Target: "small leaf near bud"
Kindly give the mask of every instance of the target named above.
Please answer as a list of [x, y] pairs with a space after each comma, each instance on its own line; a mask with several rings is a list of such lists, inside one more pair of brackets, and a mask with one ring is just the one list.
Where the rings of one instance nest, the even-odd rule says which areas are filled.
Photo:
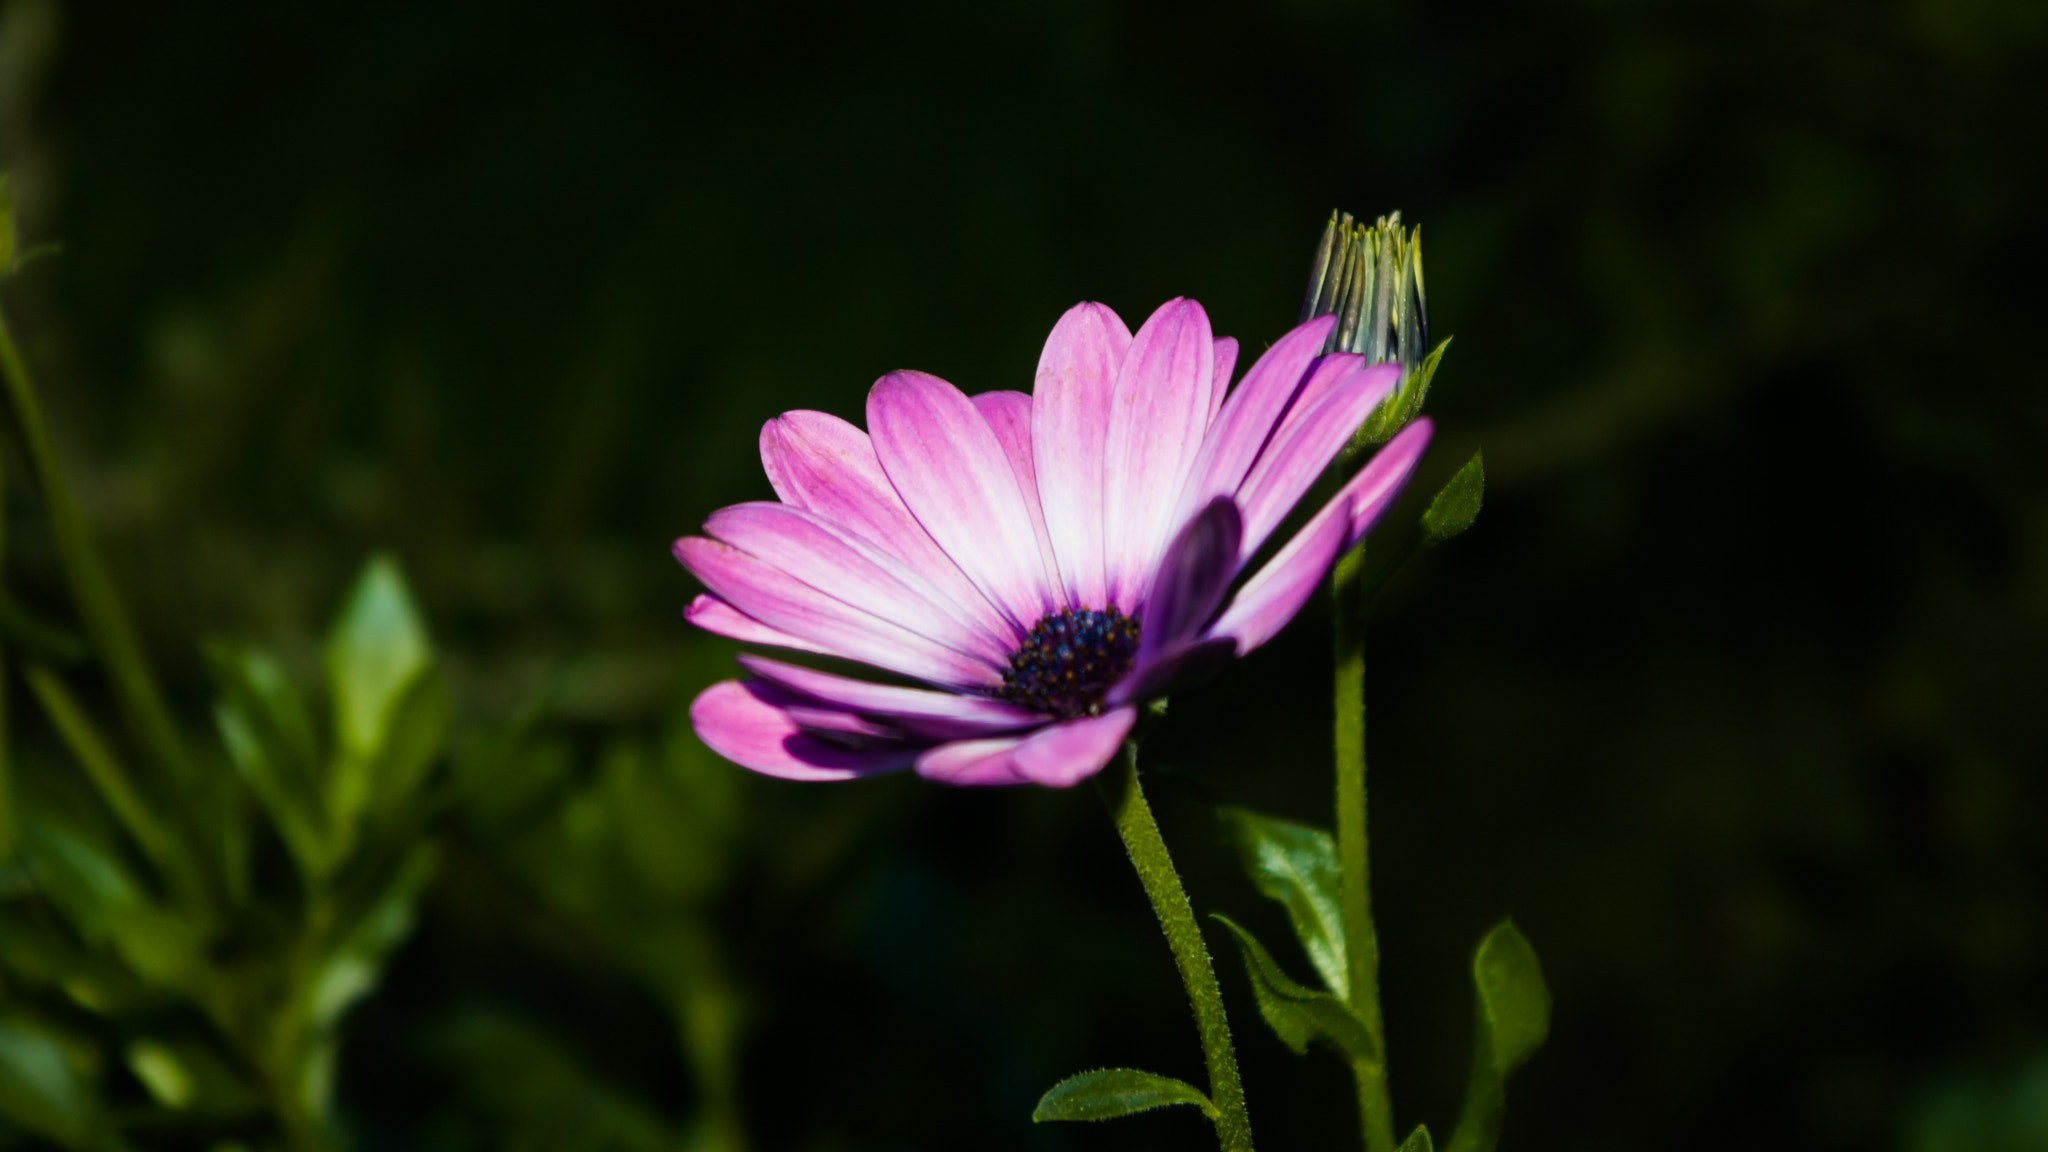
[[1422, 529], [1430, 545], [1439, 544], [1463, 532], [1470, 527], [1481, 509], [1484, 487], [1483, 453], [1476, 452], [1470, 459], [1437, 494], [1422, 517]]

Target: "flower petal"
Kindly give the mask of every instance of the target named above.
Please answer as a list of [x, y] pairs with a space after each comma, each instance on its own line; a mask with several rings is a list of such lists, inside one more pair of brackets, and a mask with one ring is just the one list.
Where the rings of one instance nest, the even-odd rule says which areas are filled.
[[1197, 634], [1213, 617], [1239, 567], [1242, 522], [1236, 505], [1229, 497], [1218, 497], [1188, 522], [1165, 551], [1148, 597], [1142, 620], [1136, 665], [1143, 666]]
[[706, 533], [750, 554], [816, 590], [951, 649], [987, 662], [998, 671], [1006, 665], [1010, 646], [1004, 638], [980, 629], [969, 614], [896, 558], [803, 509], [770, 502], [748, 502], [719, 509], [705, 522]]
[[791, 780], [808, 781], [843, 780], [901, 769], [912, 764], [919, 750], [916, 746], [857, 749], [840, 747], [805, 734], [782, 707], [774, 691], [761, 685], [726, 680], [705, 690], [691, 705], [691, 721], [701, 740], [716, 753], [756, 772]]
[[912, 515], [882, 469], [868, 434], [849, 422], [825, 413], [796, 409], [766, 423], [761, 436], [764, 467], [777, 494], [786, 503], [813, 513], [897, 556], [989, 632], [1013, 646], [1025, 635], [1003, 616], [967, 578]]
[[1238, 491], [1237, 498], [1245, 516], [1244, 555], [1249, 558], [1275, 529], [1400, 378], [1398, 364], [1366, 365], [1362, 358], [1346, 357], [1325, 395], [1290, 424], [1284, 423]]
[[686, 621], [713, 634], [747, 643], [761, 644], [821, 653], [827, 652], [824, 648], [756, 621], [715, 596], [703, 592], [695, 597], [683, 612]]
[[938, 746], [919, 755], [914, 763], [917, 773], [926, 780], [959, 786], [1009, 786], [1029, 783], [1016, 769], [1012, 760], [1014, 752], [1024, 741], [1025, 737], [1011, 736], [985, 739], [964, 740]]
[[737, 661], [753, 674], [785, 690], [831, 706], [880, 718], [923, 737], [948, 740], [1033, 727], [1048, 721], [1048, 717], [983, 697], [874, 683], [742, 653]]
[[1069, 601], [1043, 514], [1033, 458], [1032, 429], [1033, 400], [1029, 394], [1007, 390], [982, 393], [970, 398], [991, 428], [1009, 461], [1025, 503], [1038, 544], [1047, 588], [1051, 591], [1056, 607], [1064, 609]]
[[1105, 703], [1112, 705], [1140, 702], [1181, 688], [1198, 684], [1210, 678], [1237, 656], [1236, 641], [1229, 637], [1210, 637], [1163, 652], [1148, 663], [1140, 662], [1105, 696]]
[[1299, 611], [1339, 554], [1358, 541], [1408, 480], [1431, 434], [1431, 422], [1422, 418], [1407, 427], [1375, 455], [1257, 574], [1251, 577], [1207, 634], [1235, 638], [1239, 654], [1247, 653], [1270, 639]]
[[1070, 604], [1099, 608], [1108, 604], [1103, 549], [1103, 448], [1117, 371], [1132, 340], [1128, 329], [1112, 310], [1101, 304], [1082, 303], [1062, 315], [1041, 353], [1035, 376], [1031, 427], [1036, 476], [1047, 529]]
[[948, 382], [923, 373], [898, 371], [880, 379], [869, 394], [867, 412], [876, 453], [889, 480], [920, 523], [977, 587], [1024, 632], [1053, 607], [1034, 530], [1014, 473], [993, 430], [966, 396]]
[[1179, 506], [1183, 515], [1189, 514], [1218, 495], [1234, 494], [1260, 455], [1281, 415], [1295, 396], [1336, 319], [1324, 315], [1300, 325], [1281, 338], [1256, 361], [1234, 391], [1230, 393], [1208, 434]]
[[1050, 787], [1067, 788], [1099, 772], [1114, 755], [1136, 722], [1136, 708], [1123, 706], [1096, 716], [1054, 724], [1033, 734], [1015, 749], [1010, 758], [1015, 770], [1031, 782]]
[[687, 536], [674, 544], [676, 558], [717, 597], [760, 623], [809, 643], [820, 650], [932, 682], [965, 687], [993, 688], [1001, 683], [1000, 673], [986, 662], [962, 654], [808, 586], [758, 558], [721, 541]]
[[1103, 528], [1108, 602], [1130, 613], [1140, 605], [1153, 563], [1178, 523], [1174, 516], [1186, 476], [1201, 448], [1213, 382], [1214, 343], [1207, 315], [1194, 301], [1179, 298], [1162, 305], [1137, 332], [1122, 362], [1112, 396], [1104, 450]]
[[1239, 342], [1233, 337], [1219, 337], [1214, 342], [1214, 364], [1207, 425], [1212, 427], [1227, 396], [1232, 376], [1239, 352]]

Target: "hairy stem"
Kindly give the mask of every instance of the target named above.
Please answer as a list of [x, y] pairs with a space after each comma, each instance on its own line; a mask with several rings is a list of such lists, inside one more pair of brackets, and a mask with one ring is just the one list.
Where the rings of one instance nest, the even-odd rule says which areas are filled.
[[1353, 1067], [1366, 1152], [1395, 1152], [1395, 1138], [1385, 1056], [1384, 1027], [1378, 987], [1378, 945], [1371, 912], [1365, 752], [1364, 640], [1367, 593], [1363, 578], [1363, 547], [1352, 550], [1339, 560], [1334, 579], [1335, 657], [1334, 737], [1336, 770], [1337, 847], [1340, 867], [1339, 899], [1345, 935], [1351, 1008], [1369, 1032], [1382, 1058], [1378, 1061], [1356, 1061]]
[[1105, 792], [1119, 833], [1167, 939], [1192, 1006], [1205, 1056], [1211, 1099], [1217, 1110], [1215, 1123], [1222, 1152], [1251, 1152], [1253, 1145], [1247, 1111], [1227, 1019], [1213, 965], [1184, 890], [1140, 784], [1135, 742], [1127, 744], [1119, 785]]

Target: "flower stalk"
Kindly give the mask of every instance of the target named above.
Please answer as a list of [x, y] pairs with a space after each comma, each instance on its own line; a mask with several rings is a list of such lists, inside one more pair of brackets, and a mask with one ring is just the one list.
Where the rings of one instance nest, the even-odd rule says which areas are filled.
[[1339, 901], [1345, 937], [1350, 1007], [1369, 1033], [1380, 1060], [1355, 1059], [1352, 1063], [1365, 1146], [1368, 1152], [1395, 1152], [1395, 1133], [1385, 1057], [1386, 1048], [1378, 982], [1378, 944], [1371, 910], [1365, 752], [1364, 637], [1367, 602], [1363, 546], [1350, 550], [1337, 564], [1333, 581], [1335, 652], [1334, 724], [1336, 835], [1340, 871]]
[[1227, 1018], [1213, 964], [1194, 917], [1191, 906], [1143, 791], [1139, 776], [1136, 742], [1124, 745], [1124, 767], [1116, 784], [1104, 790], [1116, 827], [1163, 930], [1191, 1002], [1204, 1053], [1216, 1129], [1222, 1152], [1251, 1152], [1253, 1145], [1247, 1110]]

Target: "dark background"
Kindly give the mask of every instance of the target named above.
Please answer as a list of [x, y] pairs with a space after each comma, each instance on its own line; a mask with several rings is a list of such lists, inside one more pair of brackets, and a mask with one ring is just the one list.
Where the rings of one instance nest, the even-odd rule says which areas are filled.
[[[693, 587], [665, 550], [719, 504], [767, 495], [754, 450], [760, 422], [793, 406], [857, 416], [882, 371], [918, 366], [973, 390], [1027, 386], [1040, 340], [1065, 306], [1098, 298], [1135, 323], [1169, 295], [1194, 295], [1252, 354], [1292, 324], [1311, 245], [1332, 206], [1422, 224], [1434, 333], [1455, 336], [1429, 405], [1442, 430], [1425, 482], [1485, 447], [1489, 501], [1474, 531], [1413, 567], [1379, 607], [1369, 659], [1376, 881], [1400, 1116], [1448, 1131], [1471, 1028], [1464, 958], [1488, 923], [1512, 912], [1542, 956], [1557, 1004], [1550, 1043], [1509, 1087], [1507, 1148], [2017, 1149], [2048, 1138], [2048, 655], [2048, 401], [2040, 370], [2048, 7], [2024, 0], [1343, 4], [728, 5], [708, 12], [592, 4], [11, 4], [0, 26], [0, 137], [28, 244], [57, 243], [7, 290], [82, 495], [185, 709], [204, 720], [198, 638], [224, 632], [306, 652], [363, 555], [391, 549], [418, 586], [469, 720], [500, 719], [550, 674], [564, 684], [549, 722], [586, 771], [619, 732], [659, 733], [729, 658], [678, 620]], [[1031, 1102], [1058, 1077], [1107, 1063], [1199, 1077], [1199, 1055], [1168, 957], [1094, 793], [950, 793], [908, 778], [826, 788], [747, 779], [728, 872], [710, 906], [747, 1008], [740, 1078], [753, 1144], [768, 1149], [1201, 1147], [1210, 1137], [1191, 1111], [1074, 1130], [1028, 1124]], [[536, 1122], [447, 1037], [474, 1020], [518, 1021], [613, 1105], [673, 1121], [696, 1106], [676, 1041], [639, 979], [537, 906], [486, 834], [462, 823], [418, 934], [351, 1025], [339, 1089], [361, 1148], [492, 1148]], [[1277, 940], [1282, 922], [1229, 868], [1206, 798], [1327, 821], [1328, 614], [1318, 605], [1280, 641], [1176, 706], [1153, 751], [1156, 802], [1200, 910], [1226, 908]], [[1263, 1147], [1343, 1147], [1355, 1139], [1346, 1076], [1327, 1056], [1290, 1057], [1256, 1019], [1235, 958], [1219, 954]]]

